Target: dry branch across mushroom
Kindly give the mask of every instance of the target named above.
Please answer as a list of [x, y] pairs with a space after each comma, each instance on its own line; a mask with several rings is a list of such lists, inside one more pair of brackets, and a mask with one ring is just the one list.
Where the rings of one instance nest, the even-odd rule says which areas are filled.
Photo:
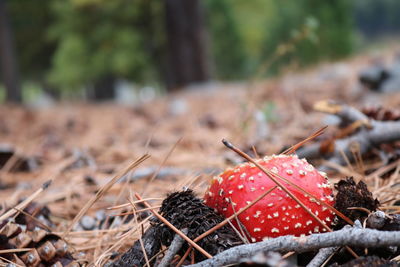
[[[291, 234], [295, 235], [308, 234], [327, 231], [293, 199], [280, 187], [278, 187], [252, 207], [237, 217], [247, 230], [254, 241], [259, 241], [266, 237], [274, 237]], [[252, 163], [244, 163], [219, 175], [215, 176], [209, 189], [205, 195], [205, 203], [227, 217], [231, 216], [234, 212], [232, 205], [238, 210], [245, 206], [263, 192], [275, 186], [274, 182], [264, 173]], [[325, 173], [319, 172], [304, 159], [300, 159], [296, 156], [279, 155], [267, 157], [257, 162], [274, 173], [287, 179], [316, 196], [316, 199], [310, 197], [291, 185], [286, 184], [289, 190], [322, 220], [330, 226], [334, 217], [333, 213], [319, 202], [324, 201], [330, 204], [334, 203], [331, 187]]]

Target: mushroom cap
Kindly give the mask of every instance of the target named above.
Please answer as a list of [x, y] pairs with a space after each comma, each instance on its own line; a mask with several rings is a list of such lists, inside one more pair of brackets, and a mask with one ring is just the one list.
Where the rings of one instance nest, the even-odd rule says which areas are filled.
[[[327, 231], [293, 199], [279, 187], [277, 187], [254, 205], [238, 216], [239, 220], [246, 229], [253, 242], [262, 240], [263, 238], [290, 235], [298, 236]], [[213, 208], [227, 218], [244, 207], [263, 193], [276, 185], [269, 177], [252, 163], [244, 163], [219, 175], [214, 177], [204, 197], [206, 205]], [[295, 155], [274, 155], [258, 160], [258, 163], [267, 169], [289, 180], [327, 204], [333, 205], [334, 201], [332, 188], [325, 173], [318, 171], [304, 159], [300, 159]], [[289, 184], [281, 180], [288, 190], [301, 200], [304, 205], [330, 227], [335, 215], [327, 208], [320, 204], [318, 200], [311, 198]]]

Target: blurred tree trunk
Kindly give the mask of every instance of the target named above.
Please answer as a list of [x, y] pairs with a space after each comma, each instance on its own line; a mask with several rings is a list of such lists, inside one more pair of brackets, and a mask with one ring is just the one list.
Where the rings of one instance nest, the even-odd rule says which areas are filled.
[[98, 80], [94, 85], [93, 91], [92, 100], [98, 101], [111, 100], [115, 98], [115, 86], [116, 78], [111, 75], [106, 75]]
[[10, 102], [20, 103], [22, 100], [21, 90], [19, 82], [17, 63], [14, 48], [13, 40], [11, 23], [10, 23], [6, 5], [6, 0], [0, 0], [0, 67], [2, 75], [2, 80], [5, 86], [6, 90], [6, 100]]
[[194, 82], [203, 82], [209, 80], [210, 76], [210, 67], [209, 56], [207, 46], [207, 35], [204, 20], [204, 14], [202, 5], [200, 0], [165, 0], [166, 19], [167, 49], [166, 83], [168, 90], [176, 90], [183, 86], [187, 85]]

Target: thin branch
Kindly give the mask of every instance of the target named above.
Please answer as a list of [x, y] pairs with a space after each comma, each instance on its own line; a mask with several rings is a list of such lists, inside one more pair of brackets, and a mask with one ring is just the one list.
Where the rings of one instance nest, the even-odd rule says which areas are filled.
[[[174, 257], [178, 252], [181, 248], [184, 243], [184, 239], [177, 234], [176, 234], [170, 246], [165, 255], [161, 261], [157, 266], [158, 267], [166, 267], [170, 266], [170, 264]], [[183, 232], [186, 236], [188, 232], [188, 228], [184, 228], [186, 229], [182, 229], [182, 234]]]
[[293, 153], [299, 148], [305, 144], [307, 142], [314, 139], [319, 136], [325, 131], [328, 126], [324, 126], [324, 127], [318, 130], [314, 133], [312, 134], [308, 137], [296, 144], [292, 146], [280, 154], [285, 154], [287, 155]]
[[400, 231], [381, 231], [369, 229], [353, 228], [347, 228], [338, 231], [320, 234], [315, 234], [303, 237], [284, 236], [255, 243], [242, 245], [229, 249], [215, 256], [211, 259], [190, 266], [193, 267], [221, 266], [238, 263], [241, 259], [250, 257], [262, 251], [276, 251], [281, 252], [294, 251], [299, 253], [323, 248], [327, 247], [344, 246], [371, 247], [400, 246]]
[[[146, 207], [151, 208], [150, 210], [153, 214], [155, 216], [166, 225], [174, 231], [200, 252], [208, 258], [212, 258], [212, 255], [211, 255], [198, 245], [189, 238], [173, 225], [169, 222], [157, 212], [145, 201], [143, 201], [143, 203]], [[139, 194], [135, 193], [135, 197], [139, 200], [142, 200], [141, 196]]]
[[319, 267], [329, 258], [340, 248], [338, 247], [328, 247], [326, 248], [321, 248], [315, 257], [308, 263], [306, 267]]

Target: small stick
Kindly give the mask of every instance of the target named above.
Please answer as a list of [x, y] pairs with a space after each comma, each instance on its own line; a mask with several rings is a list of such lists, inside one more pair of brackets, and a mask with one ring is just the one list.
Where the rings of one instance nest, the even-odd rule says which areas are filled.
[[243, 258], [247, 258], [262, 251], [279, 251], [283, 252], [288, 251], [303, 252], [310, 251], [326, 247], [343, 246], [370, 247], [400, 246], [400, 231], [381, 231], [370, 229], [356, 228], [344, 229], [332, 232], [320, 234], [315, 234], [303, 237], [283, 236], [255, 243], [242, 245], [231, 248], [222, 252], [210, 259], [203, 261], [191, 266], [194, 267], [221, 266], [231, 265], [238, 262]]
[[287, 155], [292, 153], [296, 151], [298, 148], [302, 146], [307, 142], [314, 139], [322, 134], [326, 130], [328, 126], [325, 126], [315, 132], [305, 139], [294, 145], [289, 148], [280, 154], [285, 154]]
[[[150, 209], [150, 210], [153, 214], [155, 216], [166, 225], [169, 227], [184, 239], [190, 244], [194, 247], [204, 255], [208, 258], [212, 258], [212, 255], [211, 255], [198, 245], [189, 238], [173, 225], [169, 222], [157, 212], [153, 209]], [[135, 197], [139, 200], [142, 200], [141, 196], [139, 194], [135, 193]], [[143, 203], [146, 207], [151, 208], [153, 208], [145, 201], [143, 201]]]
[[[177, 234], [176, 234], [171, 244], [164, 257], [158, 265], [157, 267], [165, 267], [170, 266], [170, 264], [172, 261], [174, 257], [181, 248], [184, 242], [184, 239]], [[186, 236], [188, 232], [188, 228], [184, 228], [186, 229], [182, 229], [182, 234], [183, 232]]]
[[321, 248], [315, 257], [308, 263], [306, 267], [319, 267], [339, 249], [339, 247], [329, 247], [325, 248]]

